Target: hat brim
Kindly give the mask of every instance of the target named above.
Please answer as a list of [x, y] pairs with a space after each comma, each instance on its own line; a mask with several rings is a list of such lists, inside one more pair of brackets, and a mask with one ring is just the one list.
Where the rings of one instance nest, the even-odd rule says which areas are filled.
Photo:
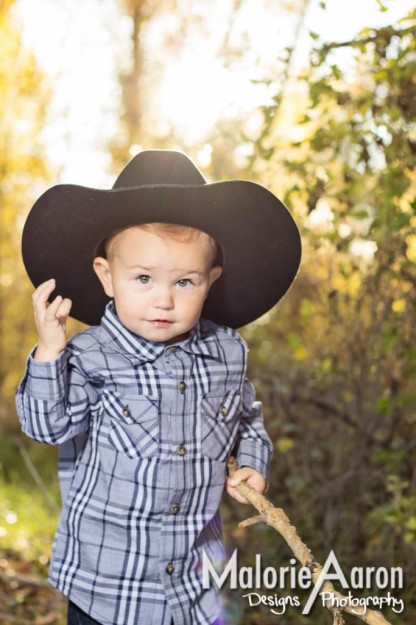
[[51, 277], [56, 278], [56, 292], [72, 300], [71, 317], [90, 325], [98, 324], [108, 300], [93, 269], [94, 254], [99, 242], [112, 231], [138, 224], [153, 222], [177, 223], [200, 229], [215, 238], [222, 247], [224, 266], [223, 274], [212, 287], [205, 303], [202, 315], [220, 324], [239, 328], [258, 318], [272, 308], [289, 288], [298, 271], [301, 255], [301, 244], [298, 229], [286, 207], [269, 191], [256, 183], [235, 180], [201, 185], [160, 185], [100, 190], [74, 185], [58, 185], [45, 192], [34, 205], [25, 224], [22, 241], [23, 260], [29, 276], [35, 287]]

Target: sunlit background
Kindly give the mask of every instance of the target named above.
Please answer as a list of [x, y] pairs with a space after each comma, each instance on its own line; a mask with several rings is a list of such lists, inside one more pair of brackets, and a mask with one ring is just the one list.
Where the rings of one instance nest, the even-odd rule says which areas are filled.
[[[141, 28], [140, 39], [141, 53], [140, 84], [146, 94], [138, 94], [144, 105], [141, 123], [149, 133], [145, 148], [152, 147], [152, 141], [164, 140], [166, 147], [199, 147], [197, 158], [201, 166], [208, 166], [212, 152], [209, 142], [220, 119], [226, 125], [234, 120], [244, 120], [244, 131], [254, 138], [262, 122], [259, 107], [267, 104], [274, 91], [266, 84], [281, 63], [279, 58], [286, 47], [295, 47], [289, 70], [294, 76], [307, 62], [313, 40], [309, 33], [317, 34], [323, 41], [345, 41], [352, 38], [363, 28], [389, 25], [414, 7], [414, 0], [387, 0], [383, 5], [376, 0], [299, 0], [194, 0], [180, 3], [177, 10], [174, 3], [151, 3]], [[52, 159], [59, 167], [61, 180], [90, 185], [110, 184], [114, 177], [108, 174], [110, 159], [106, 147], [118, 131], [121, 93], [119, 80], [120, 72], [130, 72], [132, 67], [132, 39], [133, 25], [131, 11], [122, 10], [133, 3], [107, 0], [18, 0], [13, 11], [22, 29], [24, 43], [36, 56], [54, 94], [49, 118], [42, 132], [42, 138]], [[247, 151], [240, 147], [236, 155], [244, 157]], [[337, 55], [342, 60], [343, 51]]]

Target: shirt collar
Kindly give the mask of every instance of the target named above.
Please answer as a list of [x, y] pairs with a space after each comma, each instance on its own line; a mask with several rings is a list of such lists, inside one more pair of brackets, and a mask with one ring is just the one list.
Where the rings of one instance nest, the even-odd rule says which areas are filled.
[[171, 343], [167, 344], [163, 342], [150, 341], [132, 332], [126, 328], [120, 320], [115, 311], [114, 302], [110, 301], [106, 306], [105, 313], [101, 321], [101, 326], [112, 339], [113, 345], [118, 351], [130, 354], [136, 358], [139, 362], [153, 361], [160, 357], [168, 347], [174, 345], [178, 346], [186, 352], [215, 359], [219, 357], [219, 349], [217, 340], [213, 331], [204, 331], [201, 321], [200, 319], [190, 331], [187, 338], [177, 343]]
[[218, 359], [219, 357], [219, 352], [218, 341], [210, 323], [210, 330], [204, 329], [203, 321], [199, 320], [198, 322], [190, 332], [186, 340], [177, 344], [186, 352], [202, 356]]

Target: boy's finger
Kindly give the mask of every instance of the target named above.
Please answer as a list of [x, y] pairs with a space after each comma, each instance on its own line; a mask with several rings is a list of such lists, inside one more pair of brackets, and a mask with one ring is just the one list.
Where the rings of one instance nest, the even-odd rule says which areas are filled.
[[58, 295], [50, 304], [46, 309], [45, 318], [47, 321], [51, 321], [57, 318], [57, 312], [61, 304], [62, 300], [62, 296]]
[[244, 468], [239, 469], [234, 473], [232, 477], [228, 477], [228, 483], [232, 486], [236, 486], [242, 481], [244, 481], [248, 479], [252, 474], [253, 473], [251, 468], [247, 467], [242, 467]]
[[55, 279], [52, 278], [40, 284], [36, 289], [33, 294], [33, 298], [34, 296], [35, 298], [40, 294], [51, 289], [53, 285], [54, 287], [55, 285]]
[[32, 300], [34, 305], [39, 304], [45, 305], [50, 295], [53, 291], [55, 287], [55, 280], [51, 279], [41, 284], [34, 292], [32, 296]]
[[66, 320], [69, 315], [72, 305], [72, 301], [68, 298], [64, 298], [66, 299], [63, 299], [56, 313], [56, 317], [62, 322], [66, 321]]

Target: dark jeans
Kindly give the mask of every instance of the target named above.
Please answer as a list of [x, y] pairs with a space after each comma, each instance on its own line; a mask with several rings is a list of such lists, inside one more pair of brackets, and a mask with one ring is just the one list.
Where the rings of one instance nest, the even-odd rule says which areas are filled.
[[68, 603], [68, 612], [67, 625], [101, 625], [100, 623], [91, 617], [70, 601]]
[[[68, 616], [67, 625], [101, 625], [100, 623], [81, 610], [80, 608], [70, 601], [69, 600], [68, 607]], [[213, 625], [220, 625], [220, 620], [214, 622]], [[173, 625], [173, 620], [171, 624]]]

